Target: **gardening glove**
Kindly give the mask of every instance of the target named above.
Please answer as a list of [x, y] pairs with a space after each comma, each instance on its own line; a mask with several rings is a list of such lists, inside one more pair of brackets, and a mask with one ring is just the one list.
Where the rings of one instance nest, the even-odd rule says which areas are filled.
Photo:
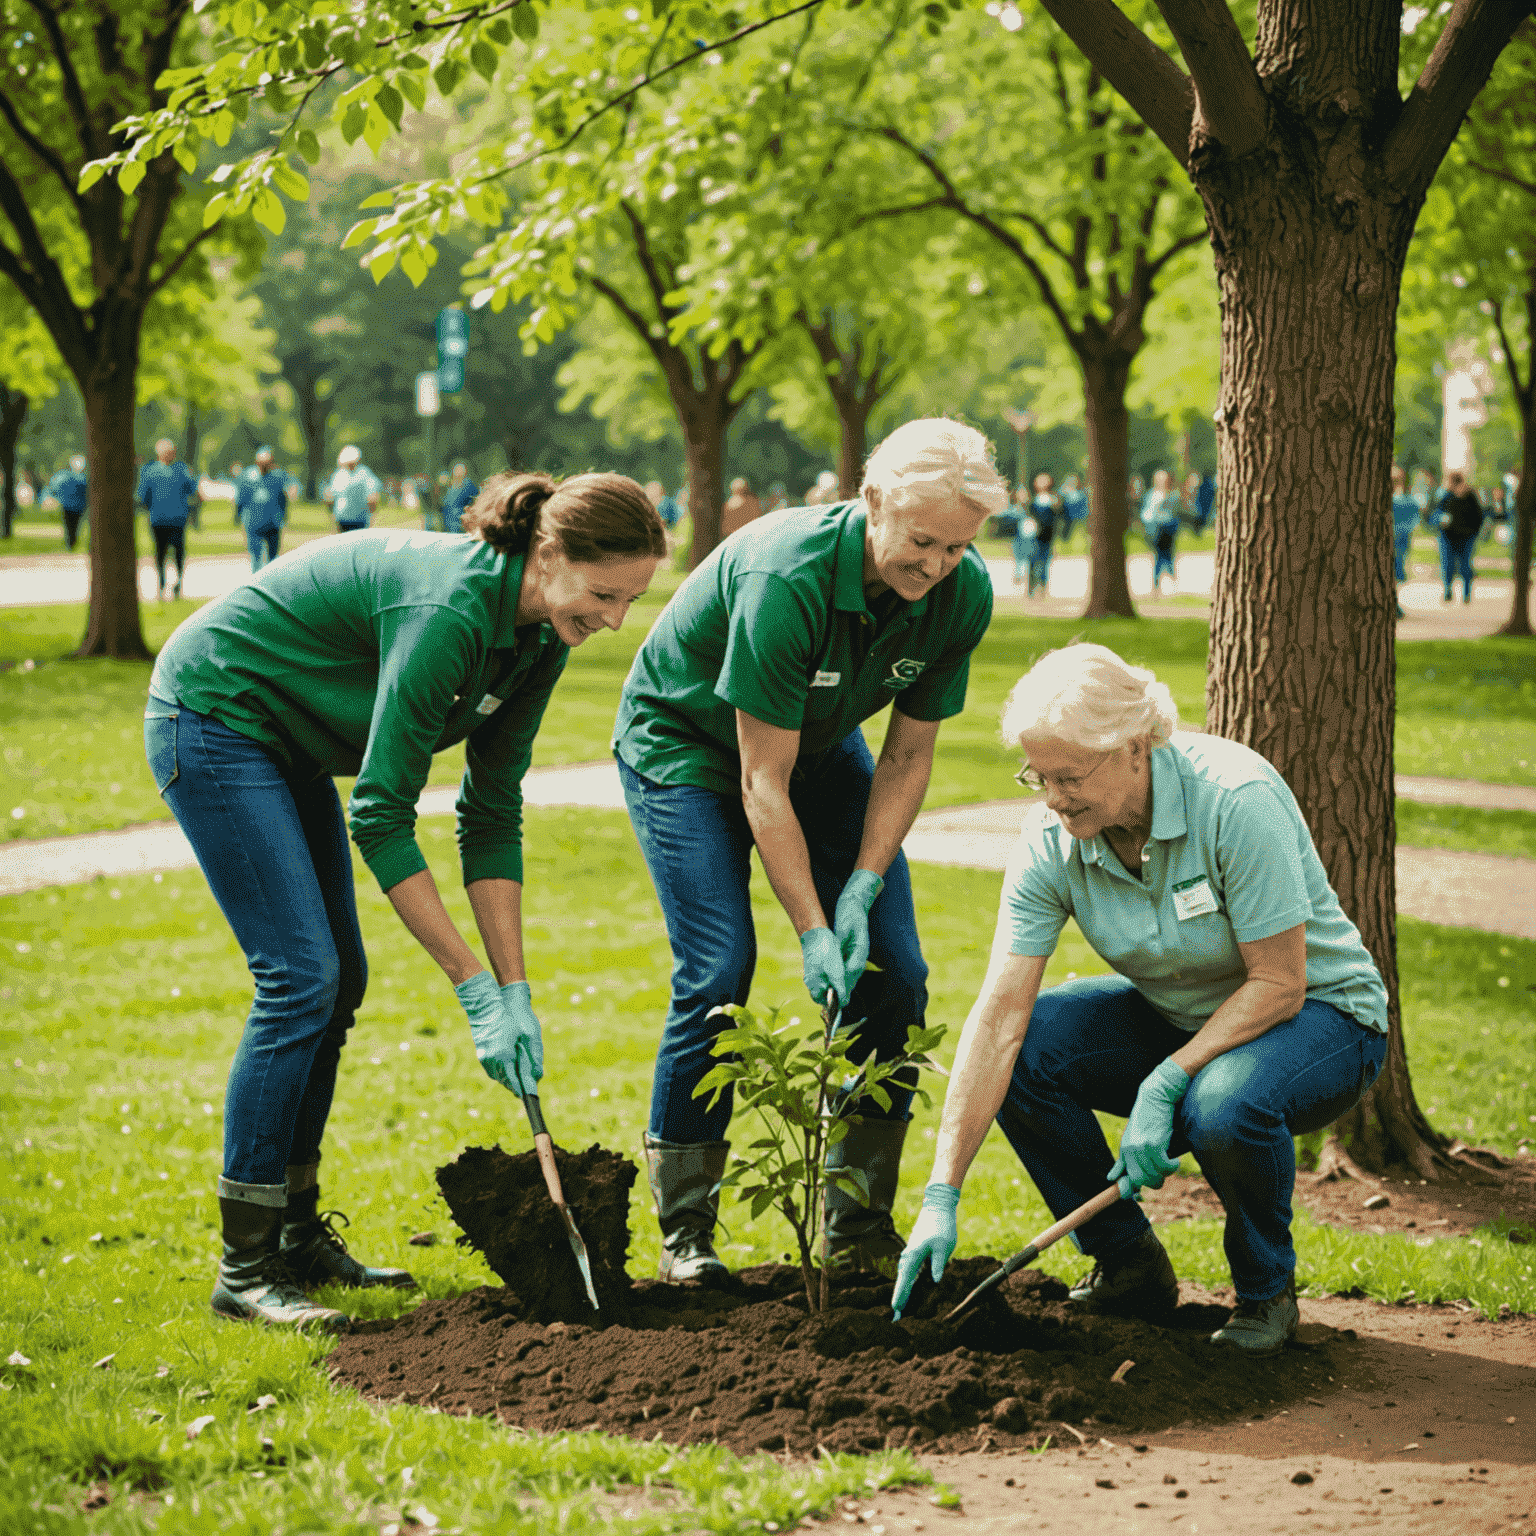
[[867, 870], [855, 869], [842, 891], [835, 908], [834, 929], [843, 959], [847, 992], [849, 996], [864, 973], [869, 956], [870, 946], [868, 916], [869, 909], [884, 887], [883, 879]]
[[538, 1021], [531, 1008], [531, 991], [527, 982], [510, 983], [506, 988], [499, 988], [490, 972], [482, 970], [456, 986], [455, 991], [468, 1016], [477, 1055], [487, 1075], [520, 1096], [536, 1091], [537, 1080], [542, 1076], [542, 1043]]
[[1120, 1153], [1107, 1178], [1119, 1184], [1122, 1199], [1143, 1187], [1161, 1188], [1165, 1177], [1178, 1169], [1180, 1160], [1167, 1156], [1176, 1108], [1190, 1086], [1191, 1078], [1170, 1058], [1165, 1059], [1142, 1082], [1120, 1143]]
[[828, 928], [812, 928], [802, 934], [800, 940], [803, 958], [805, 983], [812, 997], [818, 1005], [825, 1006], [829, 990], [835, 994], [840, 1008], [846, 1006], [849, 994], [842, 954], [835, 934]]
[[961, 1191], [948, 1183], [932, 1182], [926, 1186], [921, 1210], [898, 1262], [897, 1278], [892, 1297], [893, 1320], [899, 1320], [925, 1259], [929, 1262], [931, 1277], [936, 1284], [940, 1279], [958, 1241], [956, 1214]]

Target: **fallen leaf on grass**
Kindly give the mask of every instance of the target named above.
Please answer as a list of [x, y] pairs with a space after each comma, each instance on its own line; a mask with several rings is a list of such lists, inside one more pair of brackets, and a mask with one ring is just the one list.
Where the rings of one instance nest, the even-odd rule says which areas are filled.
[[31, 1359], [23, 1354], [19, 1351], [14, 1351], [8, 1358], [7, 1363], [12, 1366], [25, 1367], [32, 1365]]
[[105, 1369], [110, 1367], [115, 1357], [115, 1351], [102, 1357], [93, 1363], [92, 1369]]
[[111, 1503], [111, 1494], [109, 1485], [101, 1483], [92, 1487], [81, 1503], [80, 1507], [83, 1512], [88, 1512], [105, 1507]]
[[1124, 1384], [1127, 1373], [1137, 1364], [1134, 1360], [1125, 1360], [1114, 1372], [1110, 1379], [1111, 1384]]
[[254, 1414], [275, 1406], [279, 1400], [272, 1394], [262, 1394], [247, 1410], [247, 1414]]
[[198, 1417], [187, 1426], [186, 1436], [189, 1441], [198, 1438], [205, 1429], [217, 1421], [215, 1416], [210, 1414]]

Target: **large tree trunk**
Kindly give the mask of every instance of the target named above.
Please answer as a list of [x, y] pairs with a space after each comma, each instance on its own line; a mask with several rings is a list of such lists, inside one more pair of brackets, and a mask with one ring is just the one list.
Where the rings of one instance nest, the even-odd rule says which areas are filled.
[[1126, 488], [1129, 472], [1129, 422], [1125, 399], [1131, 360], [1117, 357], [1110, 361], [1080, 358], [1084, 379], [1084, 399], [1090, 493], [1089, 536], [1090, 565], [1088, 602], [1083, 617], [1094, 619], [1112, 616], [1137, 617], [1127, 581], [1125, 549], [1126, 513]]
[[[1533, 527], [1536, 523], [1536, 419], [1527, 414], [1522, 421], [1522, 461], [1521, 478], [1515, 502], [1512, 547], [1513, 598], [1509, 619], [1498, 633], [1510, 636], [1531, 636], [1533, 632], [1529, 609], [1530, 577], [1533, 543]], [[1536, 370], [1536, 343], [1533, 342], [1530, 366]]]
[[1205, 182], [1214, 229], [1226, 232], [1216, 251], [1222, 302], [1222, 386], [1217, 557], [1207, 692], [1209, 730], [1253, 747], [1281, 771], [1304, 811], [1328, 878], [1387, 980], [1391, 1016], [1389, 1059], [1374, 1088], [1334, 1128], [1352, 1158], [1373, 1171], [1404, 1164], [1422, 1177], [1434, 1177], [1443, 1144], [1415, 1102], [1403, 1049], [1398, 1002], [1394, 854], [1395, 601], [1388, 487], [1393, 441], [1394, 330], [1400, 278], [1416, 207], [1361, 199], [1344, 220], [1319, 198], [1304, 161], [1290, 160], [1290, 171], [1234, 173], [1216, 188]]
[[131, 362], [103, 368], [83, 382], [81, 391], [85, 414], [89, 481], [90, 555], [91, 589], [86, 633], [75, 655], [132, 660], [150, 658], [140, 624], [134, 496], [137, 476], [134, 451], [135, 369]]
[[319, 499], [319, 486], [326, 473], [328, 460], [326, 452], [326, 426], [333, 397], [319, 398], [317, 377], [304, 367], [296, 367], [291, 364], [283, 372], [294, 393], [296, 412], [305, 443], [306, 457], [305, 497], [312, 502]]
[[839, 493], [842, 499], [851, 500], [859, 494], [867, 451], [867, 438], [870, 407], [833, 395], [837, 400], [840, 431], [839, 458]]
[[723, 506], [725, 498], [724, 459], [726, 430], [733, 411], [722, 402], [707, 398], [693, 402], [690, 409], [678, 411], [683, 430], [688, 491], [688, 507], [692, 528], [689, 562], [690, 569], [698, 565], [720, 542]]
[[8, 539], [13, 536], [16, 512], [15, 477], [16, 443], [29, 406], [29, 397], [21, 391], [14, 391], [0, 382], [0, 537]]
[[183, 458], [188, 467], [194, 475], [199, 473], [197, 460], [200, 436], [200, 423], [198, 407], [189, 401], [186, 407], [186, 418], [184, 434]]

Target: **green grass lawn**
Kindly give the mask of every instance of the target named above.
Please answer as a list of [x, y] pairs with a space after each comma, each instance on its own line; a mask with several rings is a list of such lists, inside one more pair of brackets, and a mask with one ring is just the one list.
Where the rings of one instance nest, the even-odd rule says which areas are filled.
[[[913, 1464], [895, 1456], [794, 1466], [587, 1436], [529, 1437], [408, 1407], [379, 1408], [325, 1386], [322, 1343], [214, 1322], [205, 1307], [214, 1264], [223, 1082], [251, 991], [243, 961], [199, 874], [192, 871], [53, 889], [0, 900], [0, 1055], [12, 1086], [0, 1104], [0, 1139], [9, 1150], [0, 1218], [0, 1354], [27, 1358], [0, 1371], [0, 1530], [72, 1528], [83, 1485], [106, 1476], [118, 1498], [92, 1521], [114, 1531], [374, 1530], [424, 1507], [446, 1527], [524, 1529], [517, 1511], [540, 1500], [526, 1530], [756, 1531], [765, 1520], [786, 1529], [840, 1492], [913, 1475]], [[518, 1104], [482, 1074], [452, 992], [359, 867], [360, 906], [371, 957], [370, 992], [343, 1061], [322, 1173], [325, 1201], [349, 1212], [357, 1251], [377, 1262], [409, 1264], [430, 1296], [454, 1294], [492, 1280], [476, 1256], [457, 1247], [431, 1171], [467, 1145], [529, 1145]], [[545, 1112], [563, 1145], [600, 1141], [637, 1158], [668, 974], [663, 922], [622, 814], [534, 809], [529, 816], [527, 914], [530, 973], [546, 1036]], [[1536, 945], [1403, 921], [1401, 943], [1407, 1039], [1419, 1094], [1439, 1126], [1512, 1154], [1536, 1121], [1529, 1023]], [[1531, 1251], [1484, 1232], [1416, 1247], [1410, 1240], [1319, 1228], [1297, 1221], [1301, 1281], [1317, 1292], [1360, 1286], [1379, 1299], [1467, 1297], [1481, 1309], [1536, 1310]], [[983, 973], [999, 886], [996, 874], [921, 866], [914, 871], [920, 923], [933, 969], [930, 1020], [959, 1026]], [[1044, 1207], [999, 1135], [991, 1135], [967, 1183], [959, 1253], [1009, 1253], [1046, 1222]], [[798, 944], [762, 880], [756, 902], [761, 954], [753, 1001], [770, 1004], [801, 996]], [[782, 1224], [726, 1207], [722, 1250], [733, 1266], [782, 1257], [792, 1245]], [[1219, 1221], [1164, 1228], [1179, 1273], [1210, 1285], [1226, 1282]], [[915, 1113], [896, 1217], [908, 1225], [921, 1201], [938, 1104]], [[448, 818], [428, 819], [420, 834], [457, 920], [469, 927]], [[642, 1179], [632, 1202], [632, 1271], [649, 1272], [660, 1249]], [[1047, 972], [1051, 982], [1103, 968], [1072, 929]], [[327, 1296], [366, 1316], [390, 1315], [414, 1303], [397, 1292]], [[1047, 1268], [1070, 1275], [1086, 1264], [1066, 1243], [1046, 1255]], [[650, 1480], [657, 1493], [647, 1502], [603, 1492]], [[409, 1248], [406, 1237], [423, 1228], [439, 1233], [437, 1247]], [[186, 1427], [209, 1414], [214, 1422], [191, 1442]]]
[[[0, 662], [36, 662], [0, 673], [0, 815], [1, 837], [37, 837], [108, 828], [167, 816], [143, 766], [141, 720], [148, 664], [61, 661], [78, 640], [85, 616], [78, 604], [4, 610], [0, 617]], [[1536, 645], [1513, 639], [1405, 643], [1398, 647], [1397, 767], [1403, 772], [1536, 786]], [[1157, 671], [1170, 687], [1186, 722], [1203, 724], [1207, 632], [1204, 620], [1098, 621], [1025, 617], [999, 612], [973, 657], [967, 709], [943, 728], [927, 804], [931, 807], [1010, 796], [1016, 760], [997, 740], [997, 716], [1012, 684], [1043, 651], [1090, 637]], [[534, 763], [540, 766], [606, 757], [619, 690], [635, 650], [681, 577], [664, 568], [622, 632], [597, 636], [573, 654], [535, 746]], [[1482, 833], [1496, 833], [1498, 850], [1536, 854], [1532, 819], [1519, 813], [1482, 813], [1498, 823], [1426, 815], [1400, 808], [1404, 827], [1431, 846], [1476, 847]], [[145, 630], [151, 646], [159, 646], [193, 604], [145, 605]], [[434, 765], [432, 783], [455, 783], [461, 771], [462, 749], [450, 749]], [[884, 735], [879, 717], [866, 728], [874, 744]]]

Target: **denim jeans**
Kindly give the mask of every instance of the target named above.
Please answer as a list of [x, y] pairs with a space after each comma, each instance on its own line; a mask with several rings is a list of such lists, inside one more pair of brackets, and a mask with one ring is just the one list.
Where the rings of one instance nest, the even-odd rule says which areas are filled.
[[[1198, 1073], [1176, 1112], [1170, 1155], [1193, 1152], [1226, 1211], [1225, 1250], [1239, 1298], [1266, 1300], [1284, 1288], [1296, 1266], [1289, 1228], [1295, 1172], [1294, 1136], [1325, 1127], [1354, 1105], [1374, 1081], [1386, 1056], [1386, 1036], [1321, 1001], [1309, 1000], [1295, 1017], [1217, 1058]], [[997, 1121], [1054, 1215], [1063, 1217], [1102, 1190], [1113, 1160], [1094, 1111], [1128, 1116], [1143, 1078], [1191, 1037], [1170, 1023], [1126, 980], [1114, 975], [1079, 979], [1040, 993]], [[1139, 1204], [1125, 1200], [1077, 1231], [1079, 1248], [1101, 1260], [1137, 1240], [1150, 1226]]]
[[[649, 1123], [651, 1136], [679, 1144], [723, 1140], [733, 1105], [728, 1092], [711, 1111], [692, 1091], [716, 1062], [709, 1045], [729, 1019], [708, 1016], [717, 1005], [747, 1001], [757, 957], [749, 888], [752, 833], [740, 798], [689, 785], [661, 785], [636, 773], [621, 760], [619, 770], [629, 812], [664, 913], [673, 955], [670, 1005], [658, 1050]], [[918, 942], [908, 865], [899, 852], [869, 913], [872, 969], [857, 983], [845, 1016], [861, 1022], [850, 1060], [890, 1059], [904, 1046], [908, 1027], [924, 1022], [927, 970]], [[836, 746], [800, 762], [791, 781], [791, 803], [806, 837], [816, 889], [829, 923], [839, 894], [857, 860], [874, 764], [862, 734], [856, 730]], [[889, 1114], [871, 1105], [867, 1117], [907, 1120], [912, 1088], [892, 1082]]]
[[1038, 593], [1044, 594], [1048, 592], [1048, 582], [1054, 541], [1043, 541], [1036, 539], [1035, 548], [1029, 560], [1028, 594], [1032, 596]]
[[329, 775], [302, 776], [287, 772], [255, 742], [206, 715], [151, 698], [145, 720], [146, 755], [157, 787], [192, 845], [215, 897], [243, 950], [255, 984], [255, 997], [228, 1079], [224, 1124], [225, 1179], [240, 1185], [281, 1186], [287, 1165], [315, 1163], [334, 1091], [339, 1054], [365, 992], [367, 968], [358, 921], [346, 824], [338, 794]]
[[1443, 530], [1439, 536], [1439, 543], [1444, 597], [1447, 602], [1452, 599], [1454, 578], [1459, 576], [1463, 579], [1463, 601], [1470, 601], [1474, 573], [1473, 560], [1476, 542], [1475, 537], [1455, 541]]
[[1406, 533], [1394, 533], [1394, 559], [1395, 579], [1399, 584], [1408, 580], [1407, 562], [1412, 543], [1413, 530], [1409, 529]]
[[1176, 581], [1175, 564], [1175, 545], [1171, 539], [1165, 541], [1160, 538], [1154, 546], [1154, 564], [1152, 582], [1154, 594], [1158, 589], [1162, 577], [1165, 573], [1171, 581]]
[[1036, 543], [1034, 536], [1019, 532], [1013, 536], [1011, 548], [1013, 561], [1013, 581], [1016, 585], [1027, 570], [1032, 571], [1035, 559]]
[[184, 575], [185, 553], [185, 526], [164, 526], [152, 525], [151, 530], [154, 542], [158, 589], [163, 590], [166, 585], [166, 555], [174, 554], [176, 570], [176, 585], [180, 586]]
[[281, 530], [279, 526], [259, 529], [246, 528], [247, 545], [253, 573], [258, 572], [269, 562], [276, 559], [280, 552]]

